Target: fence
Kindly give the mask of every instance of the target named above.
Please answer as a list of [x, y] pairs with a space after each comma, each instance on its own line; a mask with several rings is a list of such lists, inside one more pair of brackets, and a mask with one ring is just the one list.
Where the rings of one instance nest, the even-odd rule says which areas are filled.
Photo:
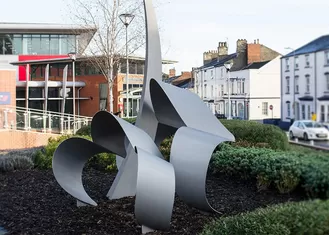
[[15, 107], [7, 106], [0, 109], [0, 129], [13, 130], [36, 131], [47, 133], [62, 134], [73, 134], [79, 129], [83, 126], [90, 124], [92, 119], [91, 117], [67, 114], [34, 109], [28, 109], [20, 107]]

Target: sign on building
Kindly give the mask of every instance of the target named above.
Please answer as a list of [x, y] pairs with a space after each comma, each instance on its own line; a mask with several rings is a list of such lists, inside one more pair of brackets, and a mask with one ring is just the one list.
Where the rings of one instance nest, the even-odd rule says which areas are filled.
[[10, 92], [0, 92], [0, 105], [10, 105], [11, 103], [11, 96]]

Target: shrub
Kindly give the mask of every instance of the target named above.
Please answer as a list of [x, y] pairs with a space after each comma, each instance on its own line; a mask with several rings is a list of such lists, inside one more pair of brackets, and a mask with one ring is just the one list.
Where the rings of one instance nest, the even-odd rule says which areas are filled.
[[171, 143], [172, 145], [173, 136], [167, 138], [161, 143], [160, 147], [160, 151], [166, 160], [169, 161], [170, 157]]
[[0, 172], [7, 172], [17, 170], [24, 170], [33, 168], [34, 166], [32, 159], [30, 157], [26, 156], [15, 155], [15, 153], [13, 153], [9, 152], [9, 153], [0, 157]]
[[227, 235], [234, 234], [263, 235], [267, 234], [276, 235], [301, 234], [329, 234], [329, 201], [324, 201], [316, 200], [314, 201], [309, 201], [294, 203], [287, 203], [256, 210], [252, 212], [240, 214], [240, 215], [222, 218], [207, 225], [205, 227], [201, 235]]
[[276, 151], [269, 149], [265, 149], [234, 147], [227, 144], [222, 144], [219, 148], [220, 151], [214, 152], [211, 164], [211, 170], [215, 173], [221, 173], [239, 175], [244, 178], [256, 178], [259, 189], [266, 189], [268, 186], [273, 185], [282, 193], [287, 193], [293, 191], [297, 186], [301, 186], [310, 196], [329, 197], [329, 158], [323, 155], [309, 154], [304, 154], [299, 152], [281, 151]]
[[285, 133], [279, 128], [275, 126], [271, 125], [267, 125], [256, 122], [251, 121], [235, 120], [219, 120], [235, 137], [237, 142], [242, 142], [248, 143], [253, 146], [258, 145], [264, 147], [269, 147], [273, 149], [286, 150], [289, 148], [289, 144], [288, 139]]
[[76, 135], [81, 136], [91, 136], [91, 125], [87, 125], [82, 127], [76, 132]]

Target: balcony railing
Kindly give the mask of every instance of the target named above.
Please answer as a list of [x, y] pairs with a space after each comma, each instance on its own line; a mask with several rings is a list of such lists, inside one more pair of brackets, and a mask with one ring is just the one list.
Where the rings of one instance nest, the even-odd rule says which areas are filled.
[[76, 115], [74, 116], [70, 114], [53, 112], [35, 109], [29, 109], [18, 107], [7, 106], [3, 108], [0, 107], [0, 129], [15, 130], [34, 131], [47, 133], [62, 134], [73, 134], [83, 126], [90, 125], [92, 118], [90, 117]]

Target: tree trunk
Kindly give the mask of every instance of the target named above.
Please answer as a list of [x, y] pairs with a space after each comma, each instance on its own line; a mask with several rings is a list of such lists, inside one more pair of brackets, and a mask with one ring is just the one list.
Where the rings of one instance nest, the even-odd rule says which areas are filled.
[[111, 57], [110, 60], [110, 64], [109, 68], [107, 72], [108, 91], [108, 105], [110, 113], [113, 113], [114, 108], [113, 107], [113, 57]]
[[109, 81], [108, 82], [108, 104], [110, 113], [113, 113], [113, 83]]

